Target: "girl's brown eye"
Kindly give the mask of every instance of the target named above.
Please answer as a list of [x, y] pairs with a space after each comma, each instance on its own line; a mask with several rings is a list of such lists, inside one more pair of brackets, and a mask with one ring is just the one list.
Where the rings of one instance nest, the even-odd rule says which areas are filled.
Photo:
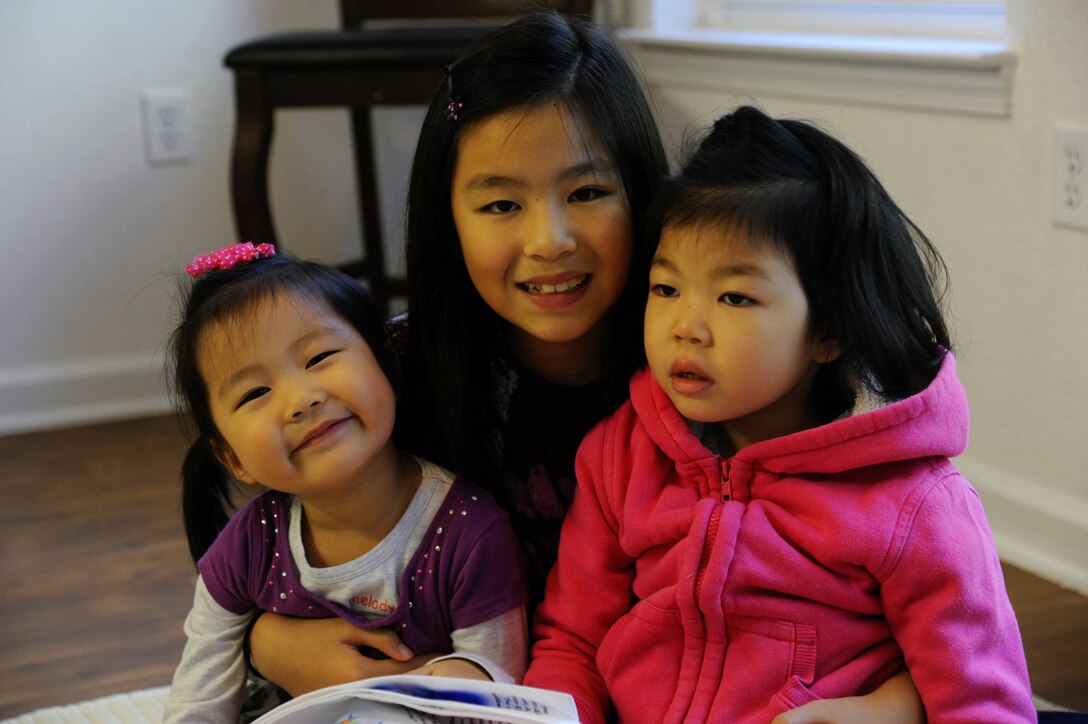
[[515, 202], [507, 200], [499, 200], [484, 206], [482, 210], [489, 213], [500, 214], [509, 213], [518, 209], [519, 207]]
[[306, 369], [308, 369], [319, 363], [330, 356], [336, 353], [333, 351], [325, 351], [315, 356], [308, 361], [306, 365]]
[[237, 407], [239, 408], [252, 401], [266, 394], [271, 390], [267, 387], [258, 387], [245, 393], [239, 402]]
[[594, 200], [605, 195], [606, 192], [601, 189], [593, 187], [584, 187], [573, 192], [570, 196], [570, 201], [581, 202], [586, 202]]
[[679, 292], [673, 287], [663, 284], [656, 284], [651, 287], [651, 293], [664, 297], [675, 297]]
[[720, 299], [731, 306], [747, 306], [755, 302], [751, 298], [741, 294], [729, 292], [722, 295]]

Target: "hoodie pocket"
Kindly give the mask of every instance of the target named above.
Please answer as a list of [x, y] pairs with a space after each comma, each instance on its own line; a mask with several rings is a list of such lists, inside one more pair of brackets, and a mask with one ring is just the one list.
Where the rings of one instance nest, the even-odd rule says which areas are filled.
[[673, 694], [677, 690], [684, 643], [679, 611], [674, 609], [663, 609], [642, 600], [633, 609], [614, 624], [603, 639], [597, 655], [597, 665], [616, 704], [621, 721], [648, 722], [663, 722]]
[[729, 617], [726, 628], [728, 640], [725, 658], [712, 710], [716, 719], [735, 721], [768, 721], [778, 712], [798, 706], [818, 698], [807, 688], [814, 680], [817, 648], [815, 626], [765, 618], [733, 615]]

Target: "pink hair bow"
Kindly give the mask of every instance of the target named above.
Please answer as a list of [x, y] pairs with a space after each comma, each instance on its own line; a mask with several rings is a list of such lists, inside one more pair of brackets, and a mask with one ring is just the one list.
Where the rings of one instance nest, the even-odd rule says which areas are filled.
[[196, 278], [209, 271], [230, 269], [238, 263], [255, 259], [276, 256], [275, 247], [269, 243], [262, 243], [255, 246], [252, 242], [234, 244], [203, 255], [195, 257], [192, 264], [186, 266], [186, 271], [191, 277]]

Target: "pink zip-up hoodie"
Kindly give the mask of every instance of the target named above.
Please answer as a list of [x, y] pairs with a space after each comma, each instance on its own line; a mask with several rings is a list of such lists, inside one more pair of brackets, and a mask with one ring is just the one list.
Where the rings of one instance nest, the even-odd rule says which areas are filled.
[[578, 489], [563, 528], [558, 559], [539, 610], [527, 684], [572, 693], [584, 723], [625, 722], [768, 722], [778, 713], [814, 700], [868, 693], [906, 664], [932, 722], [1035, 722], [1022, 642], [979, 496], [948, 459], [966, 448], [969, 422], [966, 396], [948, 354], [937, 378], [921, 394], [812, 429], [747, 446], [731, 458], [719, 458], [703, 446], [647, 369], [632, 377], [630, 401], [588, 434], [577, 456]]

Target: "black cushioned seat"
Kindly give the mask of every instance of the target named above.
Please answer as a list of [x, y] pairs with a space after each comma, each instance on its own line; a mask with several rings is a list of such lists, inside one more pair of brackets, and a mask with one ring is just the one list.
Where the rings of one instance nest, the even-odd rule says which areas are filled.
[[266, 36], [237, 46], [228, 53], [224, 62], [229, 68], [260, 67], [323, 70], [340, 67], [388, 67], [393, 66], [441, 68], [494, 26], [459, 26], [454, 28], [436, 28], [292, 32]]

